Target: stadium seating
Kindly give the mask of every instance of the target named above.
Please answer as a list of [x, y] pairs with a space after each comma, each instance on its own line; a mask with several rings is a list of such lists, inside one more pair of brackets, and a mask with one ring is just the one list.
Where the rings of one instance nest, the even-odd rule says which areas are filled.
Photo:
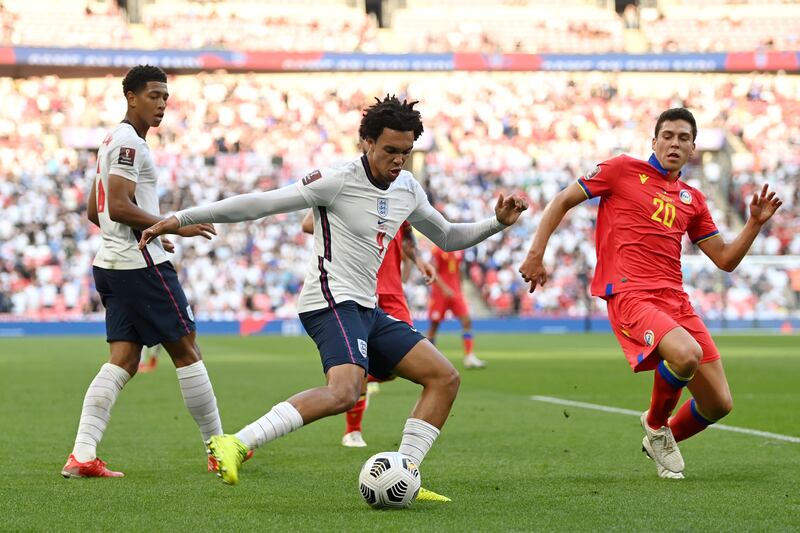
[[[604, 312], [602, 300], [585, 298], [585, 281], [594, 264], [593, 223], [596, 206], [589, 202], [574, 211], [553, 237], [546, 261], [559, 266], [548, 285], [531, 297], [516, 274], [544, 206], [557, 191], [602, 160], [621, 151], [647, 156], [654, 118], [662, 108], [684, 103], [696, 111], [702, 131], [718, 128], [740, 140], [745, 152], [735, 159], [731, 180], [708, 181], [698, 161], [687, 169], [687, 178], [708, 192], [714, 215], [726, 235], [734, 231], [741, 216], [728, 214], [728, 197], [743, 215], [743, 198], [765, 180], [777, 187], [786, 204], [778, 218], [754, 244], [754, 254], [800, 253], [798, 186], [798, 80], [785, 77], [595, 74], [329, 74], [317, 76], [311, 86], [303, 75], [203, 74], [170, 78], [170, 103], [162, 127], [148, 136], [161, 172], [161, 205], [165, 213], [238, 193], [286, 185], [312, 168], [354, 157], [360, 112], [375, 96], [392, 92], [419, 99], [427, 131], [417, 145], [430, 147], [421, 179], [431, 192], [435, 203], [451, 220], [472, 220], [490, 216], [497, 191], [522, 190], [530, 199], [531, 209], [515, 228], [467, 252], [468, 271], [495, 313], [574, 315]], [[79, 319], [101, 310], [91, 281], [90, 264], [99, 244], [97, 232], [85, 219], [85, 202], [95, 163], [91, 149], [125, 112], [118, 78], [66, 79], [46, 78], [0, 79], [0, 171], [7, 178], [0, 182], [0, 305], [17, 317], [40, 318], [63, 316]], [[292, 316], [308, 258], [310, 241], [299, 229], [302, 212], [252, 224], [225, 227], [214, 241], [179, 240], [176, 260], [198, 317]], [[792, 269], [779, 276], [755, 266], [722, 277], [743, 303], [729, 313], [776, 312], [775, 302], [792, 303]], [[702, 269], [686, 267], [687, 286], [709, 312], [721, 307]], [[424, 315], [428, 290], [412, 282], [408, 290], [416, 316]], [[762, 292], [761, 277], [766, 275], [772, 288]], [[784, 300], [770, 299], [777, 293], [787, 295]], [[687, 243], [685, 253], [698, 253]]]

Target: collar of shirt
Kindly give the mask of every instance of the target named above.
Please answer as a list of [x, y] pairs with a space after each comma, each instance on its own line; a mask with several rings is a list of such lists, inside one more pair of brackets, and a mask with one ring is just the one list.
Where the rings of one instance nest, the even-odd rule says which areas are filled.
[[[653, 152], [647, 162], [653, 167], [660, 173], [661, 173], [662, 177], [666, 177], [668, 175], [669, 171], [664, 168], [659, 161]], [[682, 171], [679, 171], [678, 175], [679, 179], [682, 175]]]

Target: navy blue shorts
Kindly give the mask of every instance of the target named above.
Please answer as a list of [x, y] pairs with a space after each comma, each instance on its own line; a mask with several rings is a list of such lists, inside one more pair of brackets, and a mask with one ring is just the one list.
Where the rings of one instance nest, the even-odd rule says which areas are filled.
[[302, 325], [317, 345], [323, 365], [323, 370], [326, 374], [330, 368], [344, 364], [355, 364], [360, 366], [371, 375], [382, 380], [391, 377], [393, 369], [408, 352], [425, 337], [405, 322], [392, 318], [379, 308], [370, 309], [361, 306], [352, 301], [337, 303], [333, 308], [328, 308], [299, 314]]
[[150, 346], [166, 342], [176, 341], [194, 331], [195, 327], [193, 314], [180, 284], [174, 266], [167, 261], [151, 267], [128, 270], [115, 270], [93, 267], [93, 273], [96, 287], [106, 311], [106, 326], [107, 342], [120, 341], [128, 341]]

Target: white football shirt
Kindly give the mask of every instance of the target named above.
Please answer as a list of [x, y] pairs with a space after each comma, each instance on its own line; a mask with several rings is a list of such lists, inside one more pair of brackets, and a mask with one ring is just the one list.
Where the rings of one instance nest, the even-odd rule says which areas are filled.
[[152, 156], [147, 144], [138, 134], [130, 123], [123, 122], [107, 134], [98, 152], [98, 164], [95, 179], [97, 208], [101, 231], [102, 243], [93, 262], [95, 266], [107, 269], [126, 270], [142, 268], [167, 261], [168, 257], [159, 239], [155, 239], [147, 245], [146, 250], [138, 250], [139, 231], [110, 219], [108, 208], [109, 175], [116, 175], [132, 181], [136, 183], [135, 202], [138, 207], [155, 215], [160, 215], [157, 193], [157, 177]]
[[305, 312], [320, 309], [349, 299], [367, 308], [373, 308], [377, 305], [376, 288], [376, 276], [389, 244], [404, 221], [422, 204], [428, 205], [427, 198], [421, 186], [408, 171], [404, 171], [384, 190], [372, 178], [366, 158], [361, 158], [339, 166], [315, 171], [302, 179], [297, 186], [307, 203], [314, 208], [314, 252], [298, 302], [298, 312]]

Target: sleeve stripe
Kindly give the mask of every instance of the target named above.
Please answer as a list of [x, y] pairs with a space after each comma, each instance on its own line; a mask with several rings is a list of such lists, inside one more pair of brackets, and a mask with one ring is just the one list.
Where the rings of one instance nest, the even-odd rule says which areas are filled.
[[716, 230], [704, 236], [702, 236], [697, 239], [693, 241], [693, 244], [698, 244], [713, 237], [718, 235], [720, 230]]
[[582, 189], [587, 198], [587, 199], [591, 199], [593, 196], [581, 179], [578, 179], [577, 182]]

